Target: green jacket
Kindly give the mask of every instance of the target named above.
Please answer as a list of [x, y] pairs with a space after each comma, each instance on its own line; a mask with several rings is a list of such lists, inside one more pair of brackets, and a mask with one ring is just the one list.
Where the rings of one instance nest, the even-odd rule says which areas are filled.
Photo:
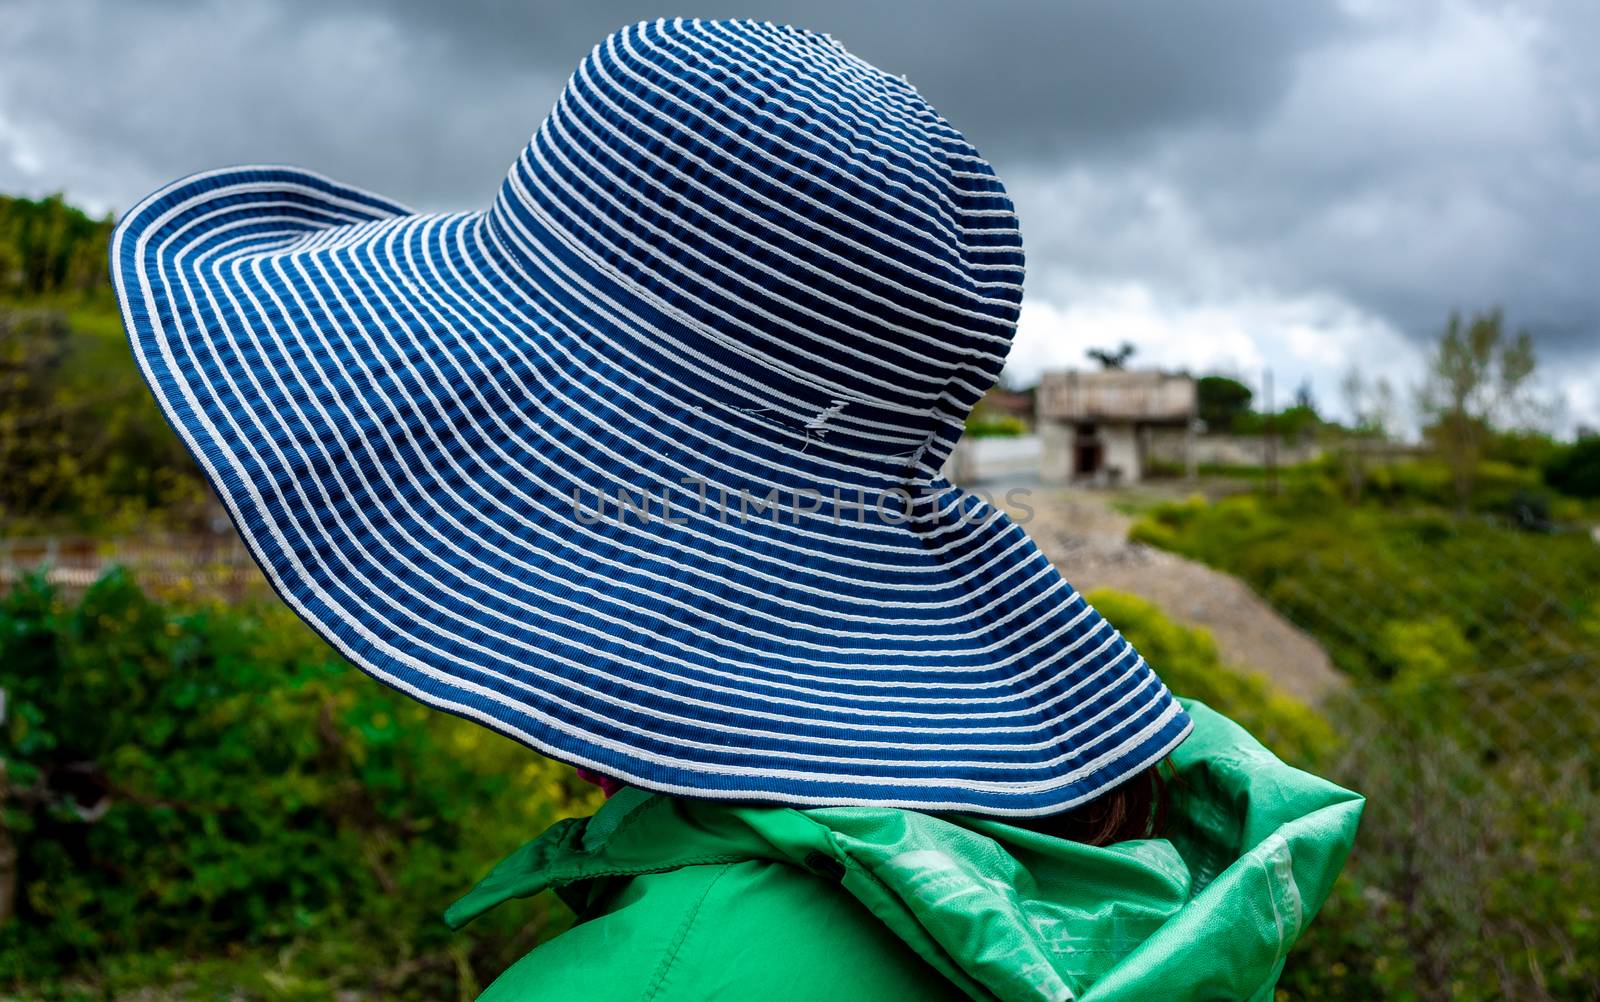
[[825, 999], [835, 1002], [895, 999], [1270, 999], [1288, 951], [1323, 902], [1351, 847], [1363, 801], [1354, 794], [1283, 764], [1234, 723], [1201, 705], [1187, 702], [1196, 731], [1172, 756], [1179, 779], [1169, 837], [1095, 848], [1046, 836], [993, 819], [874, 808], [788, 809], [684, 800], [624, 789], [591, 818], [563, 821], [504, 861], [445, 915], [454, 928], [506, 900], [553, 889], [577, 911], [580, 923], [512, 965], [481, 997], [484, 1002], [561, 999], [697, 1002], [713, 999]]

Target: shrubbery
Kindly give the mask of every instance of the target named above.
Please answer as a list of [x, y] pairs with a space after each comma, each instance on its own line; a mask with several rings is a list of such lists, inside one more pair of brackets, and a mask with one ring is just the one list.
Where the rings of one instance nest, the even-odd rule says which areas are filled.
[[1544, 466], [1544, 479], [1554, 488], [1566, 494], [1583, 498], [1600, 498], [1600, 435], [1590, 435], [1556, 452], [1547, 459]]
[[1239, 495], [1211, 504], [1202, 499], [1159, 506], [1133, 528], [1133, 539], [1178, 552], [1242, 577], [1273, 605], [1321, 639], [1338, 667], [1359, 680], [1383, 681], [1397, 677], [1414, 660], [1450, 659], [1457, 674], [1559, 658], [1592, 645], [1587, 624], [1597, 615], [1593, 583], [1600, 580], [1600, 550], [1584, 532], [1531, 535], [1476, 518], [1459, 519], [1427, 508], [1395, 511], [1317, 502], [1310, 492], [1286, 487], [1286, 497], [1275, 501], [1256, 495]]
[[109, 290], [106, 248], [113, 225], [110, 218], [92, 219], [57, 195], [37, 200], [0, 195], [0, 297], [64, 294], [104, 296]]
[[[1600, 883], [1600, 854], [1594, 853], [1593, 822], [1600, 814], [1600, 796], [1591, 767], [1578, 756], [1546, 757], [1470, 730], [1484, 721], [1483, 706], [1453, 704], [1449, 685], [1402, 687], [1330, 708], [1341, 734], [1350, 735], [1348, 747], [1319, 770], [1368, 798], [1354, 854], [1322, 912], [1292, 956], [1279, 990], [1294, 999], [1591, 999], [1600, 993], [1600, 919], [1591, 890]], [[1515, 713], [1514, 688], [1489, 695]]]
[[1591, 889], [1600, 883], [1600, 854], [1594, 853], [1593, 824], [1600, 815], [1600, 785], [1587, 752], [1600, 744], [1592, 670], [1600, 639], [1600, 550], [1584, 532], [1533, 534], [1474, 517], [1461, 518], [1413, 505], [1397, 510], [1316, 503], [1317, 493], [1286, 483], [1284, 499], [1242, 494], [1213, 504], [1200, 499], [1155, 508], [1134, 530], [1134, 537], [1244, 577], [1268, 601], [1319, 640], [1359, 688], [1325, 708], [1342, 739], [1316, 769], [1369, 797], [1352, 863], [1287, 969], [1282, 989], [1294, 998], [1591, 998], [1600, 993], [1600, 918]]
[[130, 358], [127, 340], [109, 280], [107, 249], [113, 221], [92, 218], [55, 196], [37, 200], [0, 195], [0, 471], [0, 520], [9, 535], [60, 533], [143, 534], [159, 529], [190, 530], [204, 526], [212, 515], [208, 490], [197, 467], [163, 419]]
[[145, 534], [160, 528], [196, 528], [210, 517], [210, 493], [195, 463], [167, 425], [130, 360], [120, 320], [110, 306], [57, 304], [47, 308], [0, 308], [0, 500], [0, 521], [10, 536], [35, 533]]
[[1134, 645], [1174, 693], [1198, 699], [1241, 724], [1283, 760], [1306, 769], [1326, 758], [1336, 744], [1334, 733], [1324, 718], [1304, 704], [1280, 692], [1263, 677], [1242, 672], [1222, 663], [1212, 636], [1206, 630], [1173, 623], [1154, 604], [1131, 594], [1101, 589], [1085, 597]]
[[112, 574], [71, 605], [37, 581], [25, 582], [0, 602], [0, 680], [9, 706], [0, 744], [6, 770], [5, 831], [17, 850], [15, 917], [0, 929], [0, 979], [33, 997], [75, 997], [140, 984], [194, 986], [197, 997], [329, 998], [345, 988], [384, 998], [467, 998], [564, 916], [564, 910], [501, 909], [462, 934], [448, 934], [438, 915], [494, 862], [563, 814], [592, 808], [595, 795], [570, 772], [478, 726], [424, 708], [348, 667], [286, 611], [273, 607], [238, 612], [210, 604], [180, 609], [153, 602], [122, 574]]
[[967, 420], [964, 433], [971, 438], [988, 438], [1017, 437], [1027, 434], [1028, 426], [1021, 418], [1011, 415], [1005, 415], [990, 417], [974, 415]]

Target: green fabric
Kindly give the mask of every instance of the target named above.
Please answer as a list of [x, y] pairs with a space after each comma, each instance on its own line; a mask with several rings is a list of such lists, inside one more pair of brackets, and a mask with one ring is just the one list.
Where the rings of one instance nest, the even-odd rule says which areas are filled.
[[550, 998], [692, 1000], [727, 998], [861, 1000], [899, 998], [1051, 999], [1270, 999], [1287, 952], [1323, 902], [1352, 845], [1362, 798], [1280, 762], [1236, 725], [1200, 704], [1187, 702], [1196, 730], [1172, 756], [1178, 778], [1168, 838], [1096, 848], [1053, 838], [994, 819], [872, 808], [790, 809], [683, 800], [624, 789], [592, 818], [564, 821], [515, 852], [446, 913], [455, 928], [506, 900], [554, 889], [578, 912], [579, 924], [516, 963], [481, 997], [489, 1002]]

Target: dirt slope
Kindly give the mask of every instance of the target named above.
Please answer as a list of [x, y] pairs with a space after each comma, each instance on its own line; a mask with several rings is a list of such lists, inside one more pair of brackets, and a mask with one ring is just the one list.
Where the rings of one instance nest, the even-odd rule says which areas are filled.
[[1159, 606], [1173, 619], [1211, 631], [1226, 662], [1265, 675], [1292, 696], [1314, 703], [1347, 683], [1316, 642], [1282, 617], [1238, 579], [1182, 557], [1127, 541], [1131, 519], [1109, 507], [1103, 496], [1090, 492], [1035, 487], [1021, 501], [1035, 510], [1030, 518], [1005, 502], [1005, 491], [996, 491], [996, 502], [1007, 508], [1078, 589], [1112, 588], [1141, 596]]

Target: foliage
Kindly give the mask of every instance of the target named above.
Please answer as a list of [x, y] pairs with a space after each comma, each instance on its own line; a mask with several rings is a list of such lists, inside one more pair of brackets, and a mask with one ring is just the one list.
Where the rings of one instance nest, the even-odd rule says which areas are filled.
[[1217, 375], [1206, 375], [1196, 381], [1198, 415], [1209, 431], [1246, 435], [1276, 434], [1288, 438], [1300, 438], [1322, 426], [1323, 422], [1314, 405], [1308, 388], [1302, 386], [1295, 403], [1276, 412], [1264, 413], [1250, 408], [1254, 393], [1247, 385], [1233, 378]]
[[[1345, 620], [1357, 613], [1361, 622], [1386, 629], [1405, 623], [1410, 629], [1443, 615], [1467, 642], [1454, 667], [1461, 674], [1564, 657], [1588, 644], [1577, 624], [1597, 600], [1592, 583], [1600, 580], [1600, 550], [1583, 532], [1532, 536], [1489, 521], [1451, 518], [1430, 510], [1395, 511], [1316, 502], [1308, 488], [1276, 500], [1242, 494], [1210, 504], [1200, 499], [1157, 507], [1132, 531], [1135, 539], [1176, 551], [1240, 576], [1281, 612], [1322, 639], [1336, 665], [1358, 680], [1392, 680], [1408, 666], [1393, 644], [1374, 643], [1372, 630], [1350, 631]], [[1517, 575], [1518, 588], [1504, 587], [1508, 575]]]
[[[1293, 498], [1302, 510], [1306, 504], [1343, 508], [1348, 501], [1407, 511], [1447, 508], [1458, 503], [1454, 473], [1445, 462], [1432, 457], [1383, 461], [1377, 452], [1362, 459], [1359, 480], [1352, 484], [1350, 457], [1338, 451], [1308, 463], [1280, 468], [1278, 475], [1284, 497]], [[1494, 516], [1520, 528], [1541, 531], [1588, 520], [1585, 504], [1550, 491], [1537, 468], [1522, 464], [1486, 459], [1476, 464], [1466, 512]], [[1201, 464], [1201, 475], [1256, 481], [1264, 479], [1266, 472], [1262, 467], [1230, 467]]]
[[149, 529], [161, 522], [171, 527], [191, 527], [205, 519], [209, 493], [196, 466], [165, 423], [130, 360], [118, 317], [102, 307], [86, 306], [71, 309], [0, 309], [0, 470], [0, 514], [10, 534], [51, 530], [111, 532]]
[[[1437, 460], [1425, 459], [1377, 466], [1368, 471], [1365, 494], [1368, 498], [1396, 507], [1423, 505], [1443, 507], [1461, 503], [1455, 472], [1446, 464]], [[1487, 513], [1510, 514], [1521, 496], [1540, 489], [1541, 481], [1537, 471], [1497, 461], [1484, 460], [1477, 463], [1470, 480], [1471, 486], [1465, 501], [1466, 510]]]
[[1327, 721], [1304, 704], [1282, 693], [1261, 675], [1245, 673], [1222, 663], [1210, 632], [1172, 622], [1153, 604], [1132, 594], [1101, 589], [1085, 596], [1118, 629], [1157, 671], [1166, 685], [1179, 695], [1198, 699], [1237, 721], [1286, 762], [1306, 767], [1329, 754], [1336, 743]]
[[[37, 578], [18, 585], [0, 604], [0, 684], [7, 694], [8, 719], [0, 740], [6, 769], [5, 830], [17, 850], [16, 918], [0, 929], [0, 980], [37, 997], [81, 997], [129, 983], [167, 985], [178, 997], [325, 998], [344, 991], [384, 998], [466, 998], [533, 943], [556, 914], [512, 908], [452, 937], [437, 916], [494, 861], [565, 813], [590, 806], [567, 770], [473, 724], [430, 711], [351, 669], [280, 608], [171, 607], [149, 599], [122, 573], [112, 573], [70, 605]], [[210, 976], [215, 963], [194, 958], [236, 954], [226, 980]]]
[[[1158, 506], [1135, 528], [1135, 537], [1240, 575], [1281, 612], [1320, 641], [1359, 688], [1326, 709], [1342, 741], [1318, 769], [1369, 797], [1353, 862], [1287, 968], [1281, 991], [1290, 998], [1591, 998], [1600, 993], [1600, 918], [1590, 894], [1600, 874], [1591, 834], [1600, 812], [1600, 777], [1580, 750], [1600, 746], [1600, 703], [1592, 682], [1600, 633], [1600, 550], [1584, 533], [1529, 534], [1488, 520], [1451, 518], [1436, 508], [1353, 506], [1327, 502], [1308, 476], [1276, 500], [1253, 495]], [[1423, 465], [1388, 469], [1400, 481], [1427, 473], [1433, 493], [1451, 493], [1450, 470]], [[1501, 474], [1525, 479], [1530, 472], [1506, 466]]]
[[1512, 429], [1488, 433], [1483, 444], [1483, 459], [1490, 461], [1537, 470], [1545, 467], [1568, 447], [1546, 432], [1533, 429]]
[[203, 477], [160, 415], [133, 364], [108, 279], [108, 242], [113, 225], [111, 219], [93, 219], [56, 196], [37, 200], [0, 196], [0, 470], [0, 519], [9, 534], [88, 533], [107, 535], [160, 528], [189, 531], [205, 525], [214, 513]]
[[[1360, 737], [1331, 767], [1336, 777], [1366, 795], [1368, 803], [1354, 857], [1286, 972], [1282, 987], [1292, 997], [1418, 999], [1591, 998], [1600, 992], [1600, 921], [1590, 891], [1600, 879], [1600, 858], [1592, 850], [1592, 824], [1600, 815], [1600, 795], [1589, 767], [1575, 756], [1558, 761], [1467, 731], [1461, 721], [1483, 722], [1458, 686], [1417, 680], [1334, 709], [1339, 731]], [[1516, 694], [1494, 690], [1484, 700], [1511, 701]]]
[[970, 416], [966, 423], [965, 434], [973, 438], [991, 438], [1018, 437], [1027, 434], [1028, 428], [1025, 420], [1013, 415], [1001, 415], [997, 416]]
[[1257, 435], [1274, 434], [1287, 439], [1304, 438], [1322, 425], [1322, 419], [1313, 407], [1303, 404], [1296, 404], [1274, 413], [1263, 413], [1251, 410], [1238, 415], [1233, 419], [1230, 429], [1233, 433], [1243, 435]]
[[1234, 419], [1248, 411], [1254, 392], [1242, 382], [1225, 376], [1209, 375], [1197, 379], [1198, 415], [1209, 429], [1221, 431], [1231, 428]]
[[1129, 342], [1124, 341], [1116, 349], [1096, 348], [1086, 349], [1086, 355], [1093, 361], [1097, 362], [1103, 370], [1126, 370], [1127, 364], [1136, 352], [1136, 346]]
[[1571, 496], [1583, 498], [1600, 498], [1600, 435], [1591, 435], [1557, 451], [1546, 460], [1543, 467], [1544, 480], [1553, 488]]
[[1500, 309], [1491, 309], [1464, 320], [1452, 312], [1436, 345], [1420, 397], [1421, 408], [1431, 420], [1425, 432], [1452, 469], [1460, 508], [1464, 509], [1473, 486], [1473, 475], [1483, 454], [1485, 440], [1496, 426], [1515, 421], [1526, 407], [1525, 391], [1537, 365], [1530, 333], [1524, 330], [1511, 334], [1506, 331]]
[[66, 204], [59, 194], [38, 201], [0, 195], [0, 297], [38, 297], [63, 293], [106, 297], [109, 292], [107, 277], [107, 248], [112, 226], [110, 218], [97, 220]]

